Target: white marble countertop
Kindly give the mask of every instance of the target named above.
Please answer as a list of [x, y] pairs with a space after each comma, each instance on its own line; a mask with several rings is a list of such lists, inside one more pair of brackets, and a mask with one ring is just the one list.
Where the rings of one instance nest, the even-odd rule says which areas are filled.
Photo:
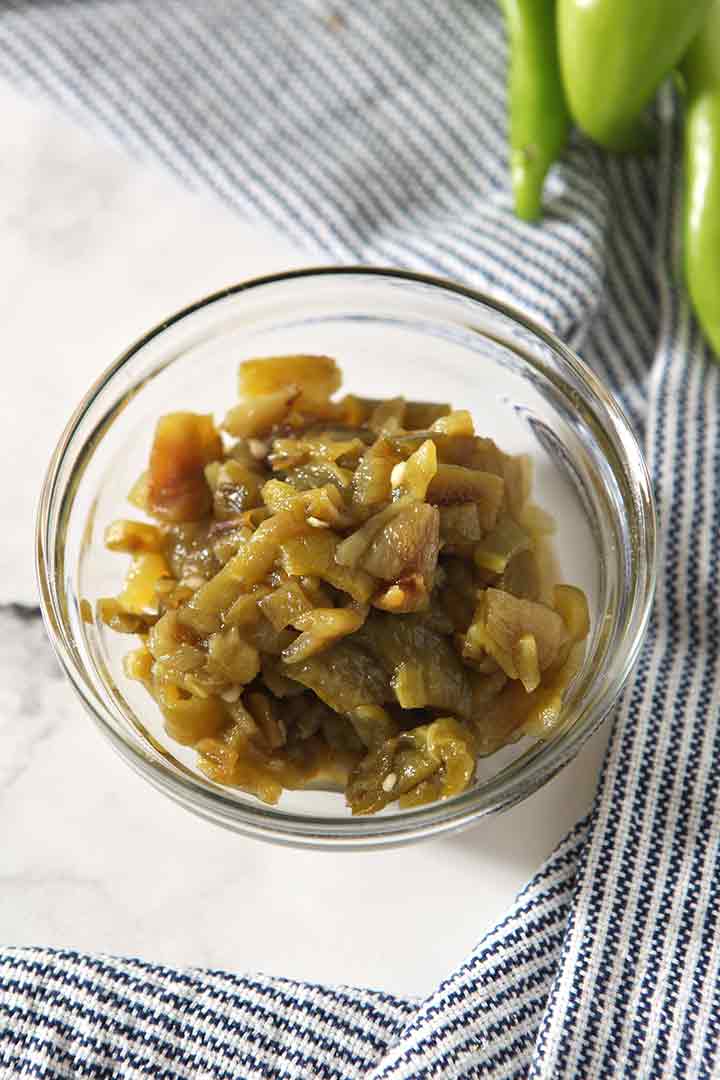
[[[393, 851], [341, 854], [283, 849], [240, 838], [196, 819], [149, 788], [117, 758], [91, 725], [56, 668], [38, 615], [6, 607], [0, 618], [0, 943], [72, 946], [182, 964], [266, 972], [422, 994], [445, 975], [503, 914], [515, 895], [570, 826], [589, 808], [608, 732], [601, 731], [559, 777], [515, 809], [456, 835]], [[4, 471], [0, 494], [0, 516], [14, 525], [0, 543], [0, 603], [34, 604], [30, 551], [33, 508], [46, 458], [68, 413], [92, 378], [142, 330], [191, 299], [243, 277], [318, 260], [261, 227], [247, 226], [201, 196], [179, 191], [174, 182], [78, 131], [40, 105], [30, 105], [0, 86], [4, 147], [0, 184], [0, 320], [3, 328], [3, 392], [0, 396], [0, 446]], [[26, 461], [21, 482], [10, 483], [9, 462], [18, 461], [17, 446]]]

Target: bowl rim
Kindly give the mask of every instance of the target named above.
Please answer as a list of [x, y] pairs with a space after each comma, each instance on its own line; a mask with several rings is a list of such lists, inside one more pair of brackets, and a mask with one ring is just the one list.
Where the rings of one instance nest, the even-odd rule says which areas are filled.
[[[582, 359], [552, 333], [513, 306], [460, 283], [432, 275], [390, 267], [354, 265], [322, 265], [250, 278], [217, 291], [181, 308], [139, 337], [102, 372], [84, 395], [65, 426], [50, 459], [41, 490], [36, 519], [35, 563], [41, 610], [50, 641], [64, 671], [96, 725], [126, 761], [160, 791], [201, 816], [246, 835], [297, 846], [359, 849], [393, 845], [460, 828], [487, 814], [507, 809], [540, 788], [573, 758], [610, 712], [635, 665], [650, 618], [657, 574], [657, 520], [651, 481], [641, 448], [621, 406]], [[149, 342], [199, 310], [251, 290], [294, 280], [349, 276], [384, 279], [424, 285], [483, 305], [538, 338], [582, 384], [608, 417], [632, 466], [628, 471], [637, 492], [633, 502], [641, 524], [640, 573], [633, 582], [632, 631], [624, 640], [626, 650], [622, 661], [582, 725], [576, 720], [529, 758], [522, 774], [503, 778], [504, 770], [480, 789], [472, 789], [453, 798], [387, 817], [326, 817], [266, 808], [261, 802], [240, 804], [220, 787], [193, 775], [172, 774], [160, 761], [150, 758], [134, 741], [116, 728], [105, 704], [91, 685], [73, 646], [73, 635], [58, 594], [58, 580], [48, 572], [55, 542], [53, 512], [58, 502], [64, 510], [67, 487], [58, 488], [63, 463], [83, 419], [101, 392]], [[89, 439], [79, 449], [80, 460], [87, 456]]]

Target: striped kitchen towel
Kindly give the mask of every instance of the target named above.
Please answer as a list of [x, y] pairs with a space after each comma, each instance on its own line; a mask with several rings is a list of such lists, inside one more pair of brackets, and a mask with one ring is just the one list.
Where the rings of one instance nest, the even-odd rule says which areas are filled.
[[718, 573], [713, 541], [720, 523], [720, 369], [712, 363], [674, 277], [678, 231], [678, 108], [669, 91], [660, 104], [658, 154], [647, 161], [609, 158], [577, 138], [549, 179], [544, 220], [537, 228], [514, 220], [508, 192], [504, 93], [506, 50], [501, 22], [492, 0], [244, 0], [1, 0], [0, 5], [0, 75], [28, 93], [50, 96], [78, 119], [115, 137], [134, 153], [160, 161], [191, 187], [209, 189], [243, 213], [263, 215], [298, 240], [321, 246], [333, 260], [400, 265], [462, 280], [510, 302], [576, 345], [622, 402], [645, 445], [659, 503], [662, 536], [659, 596], [637, 672], [618, 709], [601, 783], [591, 815], [564, 840], [503, 920], [431, 996], [416, 1002], [366, 990], [163, 968], [139, 962], [39, 949], [0, 950], [0, 1072], [1, 1076], [303, 1078], [402, 1080], [492, 1078], [709, 1077], [720, 1074], [720, 733], [716, 693], [720, 652]]

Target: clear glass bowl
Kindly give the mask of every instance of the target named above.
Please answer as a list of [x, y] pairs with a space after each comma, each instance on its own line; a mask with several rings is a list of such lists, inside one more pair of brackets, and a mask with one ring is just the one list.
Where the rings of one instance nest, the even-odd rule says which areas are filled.
[[[255, 280], [206, 298], [155, 328], [117, 360], [88, 392], [70, 421], [53, 456], [42, 493], [37, 536], [38, 575], [44, 615], [52, 643], [84, 706], [121, 756], [161, 791], [201, 816], [242, 833], [288, 844], [354, 848], [399, 843], [458, 828], [524, 799], [568, 763], [609, 712], [634, 664], [647, 623], [655, 577], [655, 520], [652, 493], [642, 454], [624, 414], [592, 373], [564, 344], [511, 310], [463, 287], [410, 273], [350, 267], [301, 271]], [[472, 410], [479, 433], [492, 436], [504, 450], [531, 453], [535, 463], [534, 500], [557, 519], [556, 552], [563, 579], [586, 590], [593, 622], [584, 666], [567, 692], [561, 725], [547, 741], [525, 739], [480, 762], [475, 786], [458, 797], [413, 810], [387, 809], [377, 816], [352, 818], [340, 793], [323, 791], [285, 792], [278, 807], [270, 807], [241, 792], [211, 783], [193, 768], [194, 755], [166, 738], [159, 712], [142, 687], [124, 677], [121, 660], [133, 640], [84, 621], [80, 602], [116, 593], [124, 572], [123, 557], [106, 552], [102, 540], [106, 523], [129, 512], [124, 496], [145, 466], [155, 421], [161, 413], [181, 409], [222, 413], [235, 398], [237, 363], [245, 357], [292, 352], [335, 355], [344, 371], [346, 389], [363, 395], [445, 400]]]

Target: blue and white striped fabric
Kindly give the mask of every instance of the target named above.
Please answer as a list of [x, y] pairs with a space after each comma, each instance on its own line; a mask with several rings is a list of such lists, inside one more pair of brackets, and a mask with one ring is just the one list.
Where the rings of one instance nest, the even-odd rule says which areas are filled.
[[659, 153], [647, 161], [609, 159], [578, 138], [551, 175], [543, 225], [530, 227], [513, 219], [506, 180], [505, 40], [491, 0], [273, 0], [153, 0], [3, 0], [0, 4], [0, 75], [29, 93], [50, 96], [81, 121], [109, 133], [137, 154], [160, 161], [189, 185], [210, 190], [245, 214], [261, 214], [299, 240], [321, 245], [331, 259], [407, 266], [466, 281], [516, 305], [576, 345], [622, 401], [647, 448], [663, 526], [659, 597], [637, 673], [619, 708], [594, 810], [556, 850], [505, 919], [428, 999], [411, 1001], [356, 988], [326, 988], [267, 978], [172, 970], [132, 961], [37, 949], [0, 950], [0, 1071], [2, 1076], [83, 1077], [369, 1078], [376, 1080], [495, 1078], [710, 1077], [720, 1074], [720, 737], [717, 702], [720, 655], [720, 579], [713, 545], [720, 526], [720, 379], [675, 281], [679, 199], [677, 106], [669, 95], [661, 102]]

